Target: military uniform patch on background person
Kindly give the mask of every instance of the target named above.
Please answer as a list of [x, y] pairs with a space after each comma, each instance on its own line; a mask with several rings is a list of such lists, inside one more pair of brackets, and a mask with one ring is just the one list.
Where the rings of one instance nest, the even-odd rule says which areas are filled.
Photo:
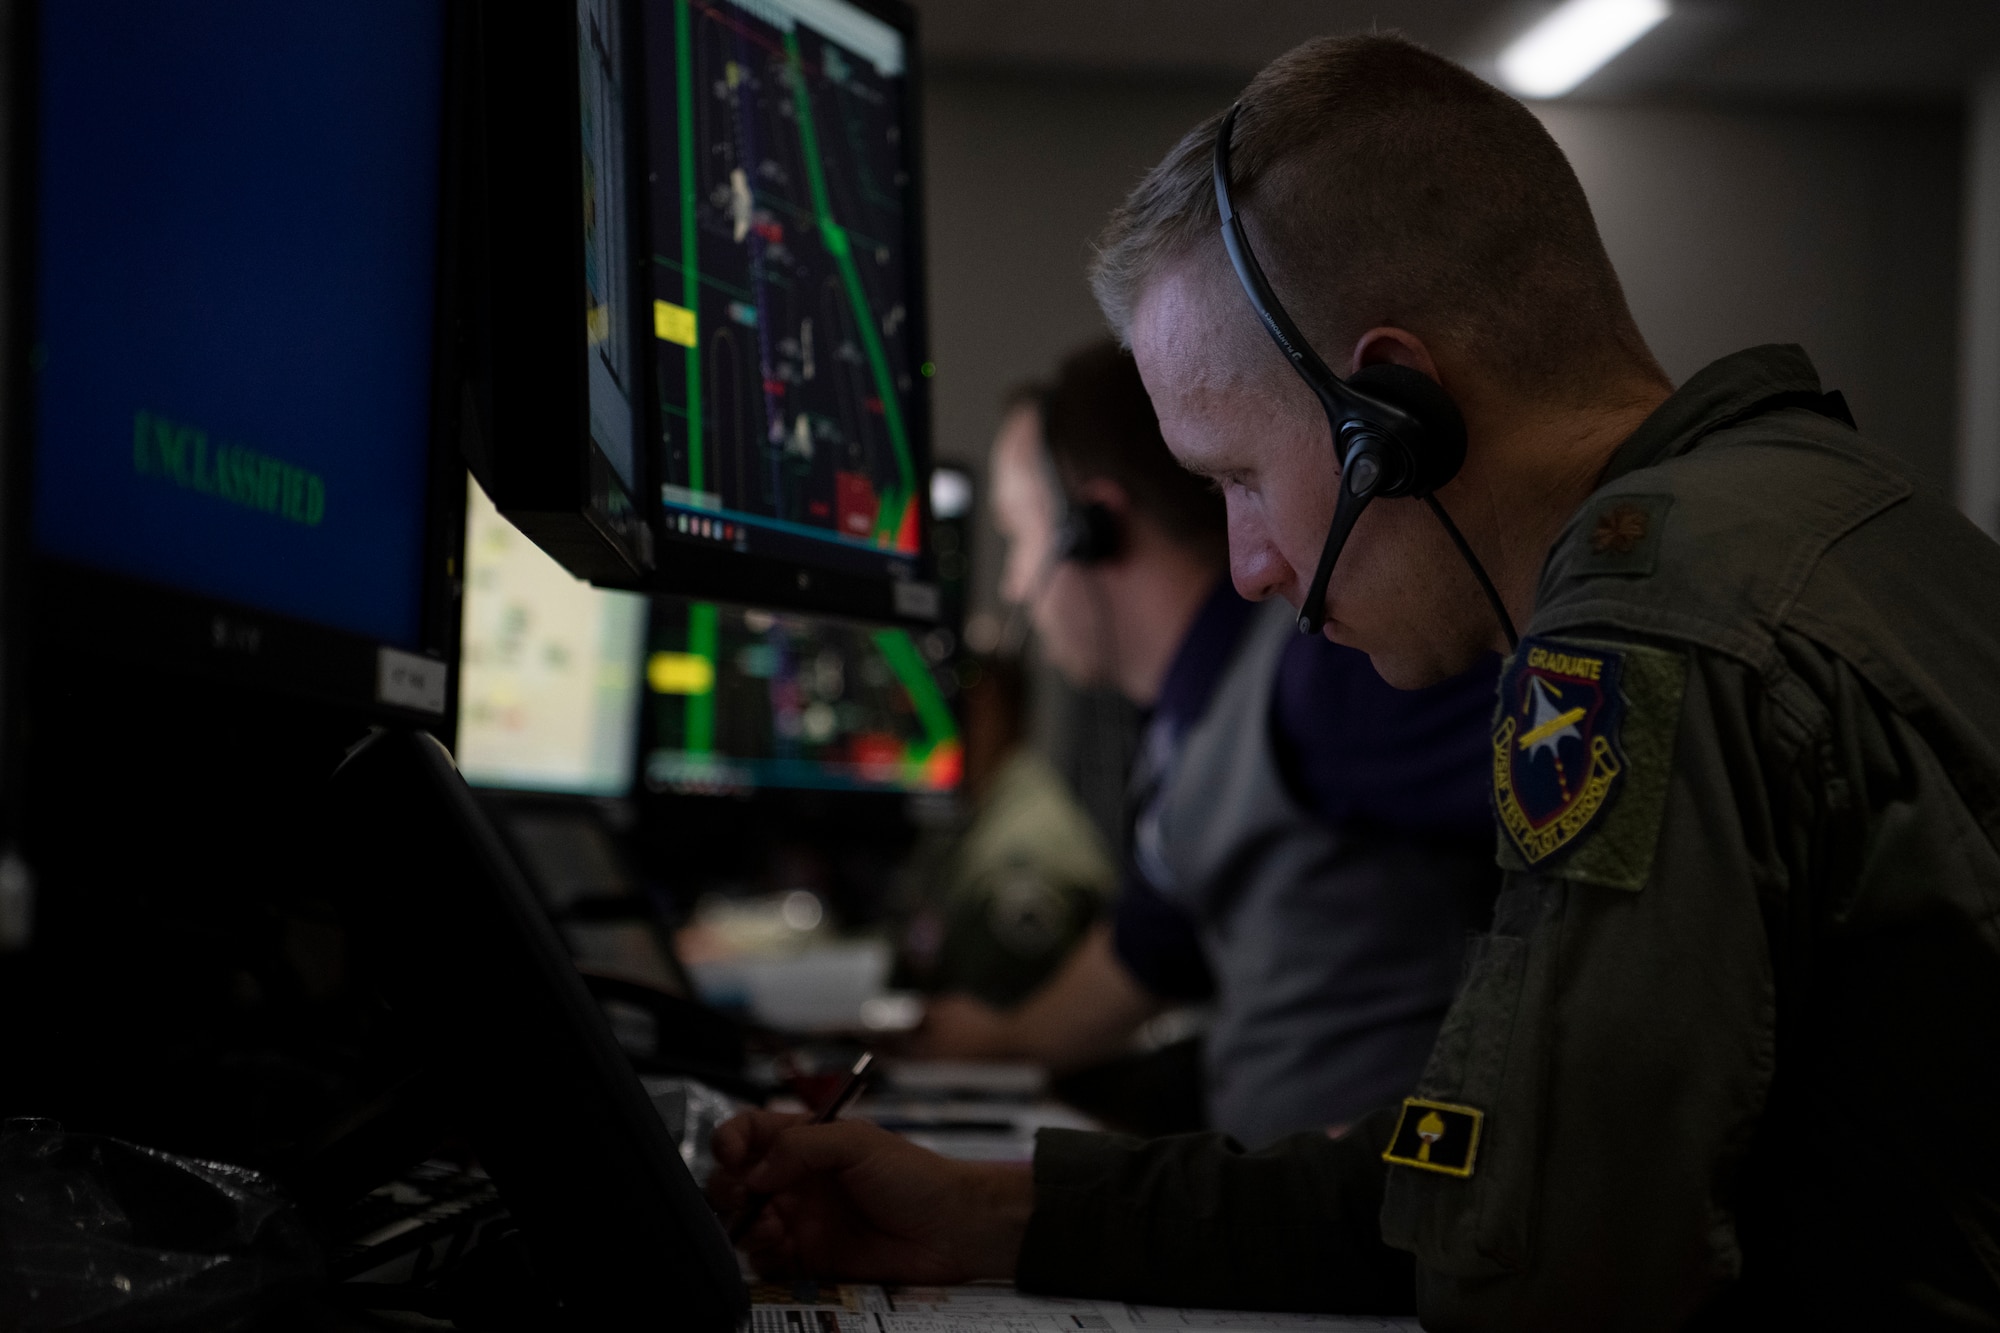
[[1018, 866], [1008, 868], [992, 882], [987, 920], [993, 939], [1020, 958], [1036, 959], [1067, 949], [1077, 931], [1079, 911], [1065, 890], [1034, 867]]
[[1555, 855], [1588, 830], [1616, 796], [1626, 766], [1619, 736], [1625, 704], [1619, 687], [1623, 654], [1544, 639], [1524, 640], [1503, 677], [1500, 690], [1501, 710], [1494, 730], [1494, 803], [1502, 828], [1531, 867]]

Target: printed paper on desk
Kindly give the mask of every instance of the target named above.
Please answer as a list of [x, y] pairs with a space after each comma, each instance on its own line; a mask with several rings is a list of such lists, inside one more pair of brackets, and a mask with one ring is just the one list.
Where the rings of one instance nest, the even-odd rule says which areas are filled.
[[[1019, 1293], [1006, 1283], [980, 1283], [950, 1287], [878, 1287], [855, 1284], [814, 1286], [791, 1293], [797, 1303], [756, 1300], [748, 1333], [1206, 1333], [1419, 1333], [1417, 1319], [1134, 1306], [1116, 1302], [1031, 1296]], [[780, 1294], [767, 1287], [754, 1293], [759, 1298]]]

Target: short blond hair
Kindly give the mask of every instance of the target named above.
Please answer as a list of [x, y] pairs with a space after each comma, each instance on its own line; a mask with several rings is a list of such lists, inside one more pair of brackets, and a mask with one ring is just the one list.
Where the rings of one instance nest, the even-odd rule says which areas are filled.
[[[1393, 324], [1438, 344], [1451, 344], [1530, 389], [1561, 393], [1602, 371], [1637, 368], [1659, 373], [1635, 326], [1580, 184], [1559, 147], [1527, 108], [1462, 68], [1395, 35], [1369, 35], [1311, 40], [1273, 61], [1241, 95], [1231, 146], [1233, 196], [1281, 300], [1329, 361], [1370, 327]], [[1195, 127], [1136, 187], [1099, 236], [1091, 277], [1094, 294], [1116, 333], [1127, 342], [1135, 304], [1147, 284], [1164, 269], [1206, 249], [1223, 256], [1210, 170], [1220, 112]]]

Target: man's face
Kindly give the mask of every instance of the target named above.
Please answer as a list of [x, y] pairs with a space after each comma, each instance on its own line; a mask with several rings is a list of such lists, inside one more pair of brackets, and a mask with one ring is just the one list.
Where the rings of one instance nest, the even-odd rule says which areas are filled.
[[1042, 452], [1039, 416], [1032, 408], [1019, 408], [1009, 414], [995, 439], [989, 469], [995, 526], [1006, 546], [1000, 593], [1005, 601], [1026, 608], [1046, 659], [1076, 686], [1100, 684], [1105, 675], [1102, 611], [1088, 583], [1090, 575], [1070, 562], [1055, 560], [1059, 506]]
[[[1130, 330], [1134, 354], [1171, 449], [1184, 466], [1215, 481], [1227, 502], [1232, 580], [1241, 595], [1255, 600], [1278, 595], [1297, 607], [1306, 595], [1335, 506], [1340, 478], [1328, 424], [1318, 402], [1266, 337], [1225, 265], [1195, 256], [1166, 269], [1142, 290]], [[1327, 637], [1369, 653], [1382, 678], [1401, 688], [1414, 688], [1449, 677], [1475, 663], [1491, 636], [1492, 618], [1440, 526], [1417, 499], [1375, 501], [1354, 528], [1333, 576], [1327, 600]], [[1345, 349], [1320, 348], [1335, 373], [1347, 373]]]

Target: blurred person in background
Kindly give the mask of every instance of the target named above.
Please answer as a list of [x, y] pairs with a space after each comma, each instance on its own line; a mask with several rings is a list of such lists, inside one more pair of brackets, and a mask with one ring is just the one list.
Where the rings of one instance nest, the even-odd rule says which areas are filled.
[[1049, 979], [1104, 913], [1117, 883], [1116, 871], [1095, 827], [1052, 765], [1025, 739], [1030, 687], [1022, 663], [1009, 657], [982, 656], [967, 662], [963, 697], [966, 752], [966, 793], [973, 811], [965, 828], [918, 852], [909, 876], [918, 905], [904, 934], [902, 982], [923, 990], [955, 992], [997, 1009], [1016, 1005]]
[[1132, 780], [1119, 895], [1109, 920], [1095, 927], [1051, 982], [1011, 1010], [965, 994], [933, 1001], [916, 1045], [935, 1057], [1023, 1059], [1071, 1072], [1121, 1054], [1148, 1020], [1175, 1004], [1213, 1002], [1213, 1020], [1202, 1045], [1200, 1101], [1209, 1124], [1252, 1146], [1304, 1128], [1338, 1127], [1404, 1095], [1416, 1081], [1455, 990], [1466, 935], [1485, 926], [1497, 882], [1486, 793], [1494, 661], [1426, 690], [1403, 693], [1383, 684], [1363, 654], [1296, 633], [1287, 607], [1243, 602], [1226, 579], [1227, 538], [1221, 497], [1172, 459], [1131, 356], [1107, 340], [1068, 357], [1045, 392], [1020, 399], [1004, 420], [989, 462], [996, 524], [1008, 545], [1002, 595], [1027, 613], [1046, 659], [1076, 686], [1112, 684], [1149, 713]]

